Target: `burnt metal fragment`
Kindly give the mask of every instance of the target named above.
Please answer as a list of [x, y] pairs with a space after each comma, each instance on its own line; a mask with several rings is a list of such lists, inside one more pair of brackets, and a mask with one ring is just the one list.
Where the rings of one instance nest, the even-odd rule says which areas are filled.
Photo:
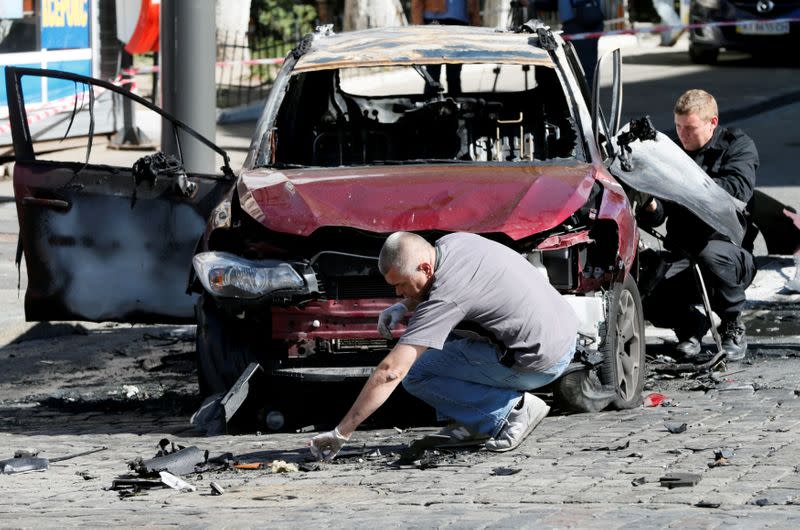
[[703, 500], [701, 500], [694, 505], [695, 507], [706, 508], [719, 508], [721, 504], [722, 503]]
[[664, 423], [665, 428], [671, 433], [676, 434], [685, 432], [687, 429], [687, 424], [684, 422], [678, 422], [668, 421]]
[[519, 468], [514, 468], [498, 467], [493, 469], [491, 475], [496, 476], [508, 476], [516, 474], [522, 470]]
[[167, 471], [175, 475], [183, 475], [195, 472], [197, 467], [206, 464], [208, 455], [207, 451], [202, 451], [195, 446], [183, 448], [168, 454], [163, 454], [147, 460], [143, 460], [139, 458], [129, 463], [129, 467], [138, 474], [148, 476], [157, 474], [162, 471]]
[[45, 458], [27, 457], [20, 458], [13, 458], [0, 461], [0, 472], [4, 474], [11, 474], [35, 471], [43, 471], [49, 469], [49, 460]]
[[692, 473], [674, 472], [676, 473], [671, 473], [659, 478], [660, 484], [662, 487], [666, 487], [670, 489], [678, 487], [691, 487], [697, 485], [701, 479], [701, 475]]
[[624, 444], [616, 446], [604, 446], [600, 447], [584, 448], [580, 451], [618, 451], [626, 449], [631, 445], [629, 440], [624, 443]]

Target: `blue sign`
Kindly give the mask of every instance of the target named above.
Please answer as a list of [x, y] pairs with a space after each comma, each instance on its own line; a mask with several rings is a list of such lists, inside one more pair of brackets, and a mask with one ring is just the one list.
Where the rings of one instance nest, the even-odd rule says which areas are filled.
[[59, 49], [86, 48], [90, 47], [89, 0], [43, 0], [41, 6], [41, 45], [43, 49]]

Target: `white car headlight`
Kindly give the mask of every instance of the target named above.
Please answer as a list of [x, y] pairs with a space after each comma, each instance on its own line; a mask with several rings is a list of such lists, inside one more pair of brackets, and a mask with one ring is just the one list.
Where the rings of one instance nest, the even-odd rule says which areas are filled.
[[209, 293], [215, 296], [231, 298], [258, 298], [276, 291], [290, 289], [302, 289], [305, 285], [303, 278], [288, 263], [275, 260], [248, 260], [226, 252], [203, 252], [193, 257], [193, 265], [198, 278]]

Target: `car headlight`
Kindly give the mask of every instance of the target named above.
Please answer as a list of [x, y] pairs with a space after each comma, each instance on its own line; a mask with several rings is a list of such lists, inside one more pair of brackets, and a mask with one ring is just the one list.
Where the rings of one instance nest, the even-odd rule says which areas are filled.
[[226, 252], [203, 252], [193, 257], [193, 265], [198, 278], [206, 290], [214, 296], [233, 298], [258, 298], [276, 291], [291, 289], [302, 289], [306, 286], [303, 279], [288, 263], [275, 260], [248, 260]]
[[698, 5], [707, 9], [715, 9], [719, 8], [720, 2], [720, 0], [695, 0]]

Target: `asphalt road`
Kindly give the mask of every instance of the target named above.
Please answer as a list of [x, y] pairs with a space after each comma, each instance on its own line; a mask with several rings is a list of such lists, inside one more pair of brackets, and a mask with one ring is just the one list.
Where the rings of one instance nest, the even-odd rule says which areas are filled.
[[[152, 457], [162, 436], [184, 446], [196, 445], [214, 456], [229, 452], [240, 462], [306, 462], [306, 432], [198, 438], [186, 420], [198, 403], [194, 394], [191, 328], [97, 325], [50, 327], [25, 325], [14, 260], [16, 225], [9, 181], [0, 182], [0, 437], [0, 460], [20, 449], [34, 449], [51, 458], [105, 446], [101, 452], [52, 464], [49, 471], [0, 477], [0, 527], [104, 526], [168, 526], [363, 527], [367, 526], [605, 528], [798, 528], [800, 517], [795, 505], [800, 503], [800, 441], [798, 357], [800, 350], [797, 305], [800, 295], [780, 289], [794, 269], [789, 257], [760, 258], [763, 268], [750, 292], [751, 359], [725, 368], [716, 378], [649, 373], [648, 390], [666, 394], [668, 406], [576, 415], [552, 414], [517, 451], [500, 455], [479, 451], [427, 453], [406, 467], [395, 464], [406, 443], [432, 431], [430, 426], [394, 429], [388, 417], [359, 431], [341, 459], [312, 471], [274, 473], [267, 470], [213, 469], [183, 477], [199, 489], [186, 493], [165, 489], [144, 490], [134, 495], [109, 490], [113, 480], [129, 472], [127, 461]], [[690, 64], [684, 50], [625, 46], [625, 117], [649, 113], [662, 130], [671, 127], [671, 105], [682, 90], [702, 86], [719, 98], [725, 123], [745, 128], [763, 153], [758, 187], [798, 208], [796, 158], [800, 150], [800, 103], [786, 103], [800, 84], [800, 69], [773, 64], [764, 66], [734, 55], [713, 69]], [[346, 397], [341, 389], [330, 389], [328, 394], [300, 404], [299, 410], [323, 412], [334, 422]], [[658, 480], [670, 473], [694, 473], [701, 478], [695, 486], [668, 489]], [[648, 352], [657, 367], [660, 354], [670, 353], [663, 336], [650, 327]], [[247, 125], [223, 137], [234, 145], [246, 145]], [[671, 434], [664, 422], [686, 423], [686, 432]], [[226, 489], [222, 496], [211, 495], [211, 480]], [[719, 463], [714, 451], [725, 449], [731, 458]], [[118, 153], [105, 150], [110, 164]]]

